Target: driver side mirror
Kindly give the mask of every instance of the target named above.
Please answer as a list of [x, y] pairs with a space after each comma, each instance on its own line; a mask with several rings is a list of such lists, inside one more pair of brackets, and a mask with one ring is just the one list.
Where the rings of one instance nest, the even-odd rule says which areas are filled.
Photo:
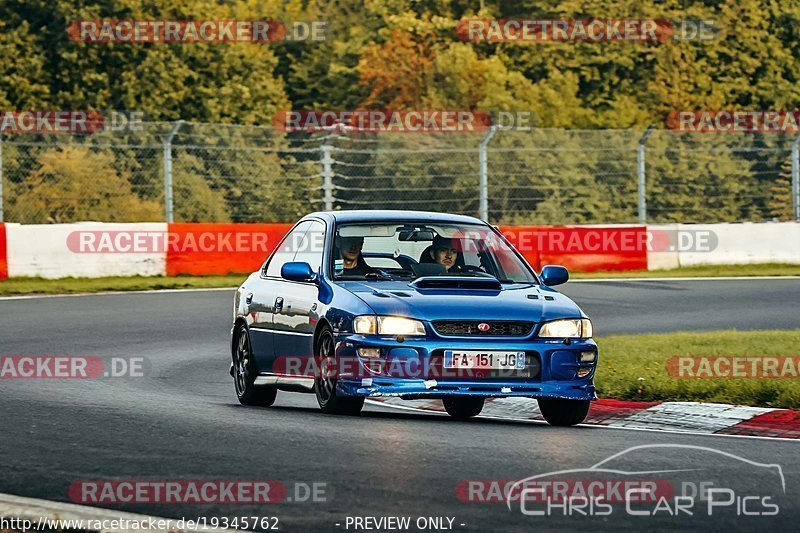
[[312, 270], [310, 265], [305, 262], [288, 262], [283, 265], [281, 269], [281, 277], [286, 280], [300, 282], [311, 282], [316, 281], [316, 275]]
[[540, 276], [542, 283], [547, 286], [554, 286], [566, 283], [569, 279], [569, 272], [565, 267], [558, 265], [545, 265], [542, 270]]

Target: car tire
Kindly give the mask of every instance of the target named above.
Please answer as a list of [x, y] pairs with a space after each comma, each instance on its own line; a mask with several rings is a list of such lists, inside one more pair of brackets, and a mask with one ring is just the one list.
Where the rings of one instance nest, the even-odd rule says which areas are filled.
[[448, 414], [455, 419], [464, 420], [474, 417], [480, 414], [485, 404], [485, 399], [481, 397], [462, 397], [458, 398], [446, 398], [442, 400], [445, 409]]
[[590, 400], [577, 400], [546, 398], [538, 399], [539, 408], [543, 417], [550, 425], [557, 426], [570, 426], [578, 424], [584, 421], [588, 413], [590, 406]]
[[314, 381], [314, 390], [319, 406], [323, 413], [330, 414], [349, 415], [353, 416], [359, 414], [364, 406], [365, 397], [349, 397], [337, 396], [336, 392], [337, 386], [337, 379], [326, 374], [328, 368], [335, 367], [335, 355], [333, 334], [329, 328], [324, 328], [320, 333], [315, 344], [315, 356], [320, 374]]
[[254, 382], [258, 374], [254, 359], [248, 330], [243, 324], [237, 328], [232, 353], [232, 375], [234, 379], [235, 390], [239, 401], [242, 405], [267, 407], [272, 405], [276, 399], [277, 391], [276, 387], [255, 386]]

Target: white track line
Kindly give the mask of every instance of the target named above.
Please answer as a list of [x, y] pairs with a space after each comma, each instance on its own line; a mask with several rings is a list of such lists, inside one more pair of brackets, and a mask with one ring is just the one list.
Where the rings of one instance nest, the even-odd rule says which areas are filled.
[[226, 291], [234, 291], [239, 286], [231, 286], [229, 287], [207, 288], [162, 289], [127, 291], [109, 291], [67, 294], [34, 294], [11, 296], [4, 296], [0, 297], [0, 301], [15, 300], [23, 300], [43, 298], [60, 298], [71, 297], [94, 296], [122, 295], [131, 294], [146, 294], [180, 293], [201, 292]]
[[605, 278], [588, 278], [570, 279], [568, 283], [581, 283], [604, 282], [620, 281], [629, 282], [652, 282], [675, 281], [736, 281], [759, 280], [800, 280], [800, 276], [721, 276], [717, 277], [643, 277], [639, 278], [635, 277]]
[[[129, 294], [149, 294], [229, 291], [235, 290], [238, 286], [206, 288], [162, 289], [127, 291], [109, 291], [67, 294], [34, 294], [11, 296], [1, 296], [0, 301], [46, 298], [56, 298], [90, 296], [122, 295]], [[667, 277], [645, 278], [606, 278], [584, 279], [572, 279], [568, 283], [631, 282], [697, 281], [738, 281], [761, 280], [800, 280], [800, 276], [743, 276], [737, 277]]]

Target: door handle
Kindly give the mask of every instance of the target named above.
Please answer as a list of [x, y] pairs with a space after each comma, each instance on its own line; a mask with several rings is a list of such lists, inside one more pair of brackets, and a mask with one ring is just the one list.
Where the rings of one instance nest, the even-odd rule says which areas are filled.
[[276, 314], [282, 310], [284, 301], [283, 297], [277, 297], [275, 301], [275, 302], [274, 306]]

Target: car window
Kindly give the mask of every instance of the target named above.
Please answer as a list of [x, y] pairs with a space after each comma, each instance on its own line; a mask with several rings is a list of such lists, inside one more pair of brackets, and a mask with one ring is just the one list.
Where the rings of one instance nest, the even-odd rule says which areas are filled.
[[307, 230], [298, 244], [297, 252], [292, 261], [301, 262], [307, 262], [311, 267], [312, 271], [317, 272], [321, 266], [323, 254], [325, 238], [325, 228], [324, 224], [318, 221], [311, 221]]
[[270, 260], [266, 268], [266, 276], [271, 277], [280, 277], [281, 269], [284, 263], [293, 261], [298, 249], [298, 245], [302, 240], [304, 235], [311, 225], [312, 221], [304, 221], [296, 226], [293, 230], [288, 233], [276, 250]]
[[[339, 224], [336, 229], [334, 253], [332, 258], [334, 279], [386, 279], [403, 279], [431, 275], [431, 267], [442, 266], [440, 275], [454, 275], [476, 277], [494, 276], [502, 282], [528, 283], [535, 282], [535, 277], [530, 269], [500, 237], [488, 226], [439, 222], [398, 222]], [[401, 263], [390, 258], [407, 257], [408, 261]]]

